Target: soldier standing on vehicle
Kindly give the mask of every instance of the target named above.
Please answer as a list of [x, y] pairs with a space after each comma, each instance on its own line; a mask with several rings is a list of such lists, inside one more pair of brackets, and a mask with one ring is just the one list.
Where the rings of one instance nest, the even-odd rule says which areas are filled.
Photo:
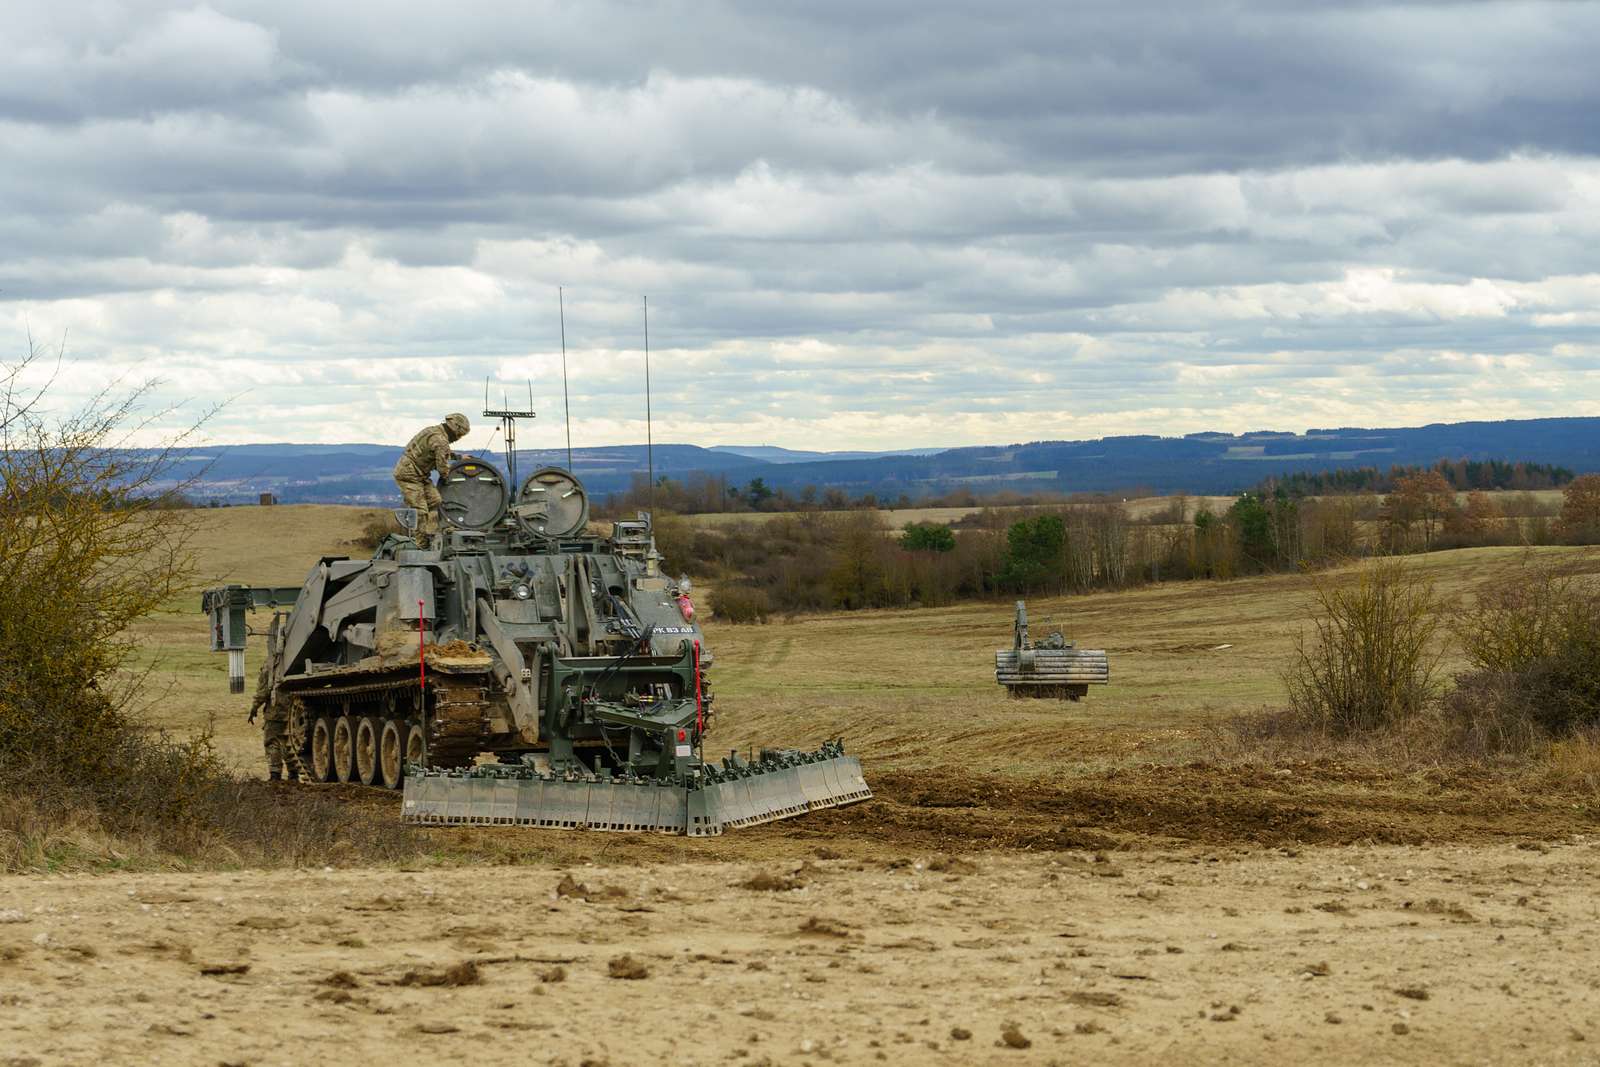
[[440, 495], [430, 476], [436, 471], [441, 480], [445, 477], [455, 455], [449, 446], [469, 433], [470, 423], [463, 413], [451, 413], [439, 424], [426, 427], [411, 439], [394, 469], [394, 478], [401, 491], [406, 506], [417, 511], [417, 541], [420, 547], [428, 548], [439, 530]]

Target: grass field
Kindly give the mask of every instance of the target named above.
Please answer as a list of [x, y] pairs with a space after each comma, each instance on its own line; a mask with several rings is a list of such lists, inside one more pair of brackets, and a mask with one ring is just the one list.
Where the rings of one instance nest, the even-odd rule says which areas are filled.
[[[1170, 761], [1194, 758], [1211, 724], [1282, 701], [1280, 674], [1306, 616], [1309, 576], [1281, 575], [1222, 582], [1191, 582], [1029, 602], [1035, 634], [1058, 628], [1081, 645], [1109, 652], [1113, 682], [1079, 703], [1008, 700], [993, 680], [993, 651], [1011, 644], [1012, 602], [969, 603], [940, 609], [800, 616], [762, 626], [730, 626], [707, 621], [707, 641], [714, 652], [718, 721], [712, 740], [721, 748], [767, 743], [812, 744], [837, 735], [882, 767], [907, 770], [958, 763], [986, 773], [1025, 775], [1107, 766], [1128, 758]], [[295, 585], [319, 555], [364, 555], [353, 543], [360, 531], [363, 509], [291, 506], [202, 512], [198, 571], [209, 581]], [[225, 657], [207, 652], [197, 593], [140, 627], [161, 693], [155, 717], [176, 730], [191, 730], [214, 720], [218, 745], [240, 767], [260, 767], [258, 734], [241, 719], [249, 698], [226, 693]], [[1584, 550], [1486, 548], [1416, 556], [1413, 564], [1435, 579], [1447, 603], [1529, 558], [1589, 560]], [[253, 640], [248, 671], [259, 663], [259, 642]]]

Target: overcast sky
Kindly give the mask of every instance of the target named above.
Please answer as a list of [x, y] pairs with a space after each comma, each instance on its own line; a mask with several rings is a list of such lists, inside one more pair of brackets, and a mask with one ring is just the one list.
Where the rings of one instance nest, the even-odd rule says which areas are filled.
[[480, 411], [484, 379], [532, 384], [540, 419], [523, 443], [554, 446], [562, 436], [557, 286], [564, 286], [575, 440], [595, 444], [643, 440], [641, 296], [649, 294], [657, 441], [888, 448], [1156, 433], [1600, 414], [1600, 4], [1247, 4], [830, 2], [740, 4], [284, 2], [50, 4], [0, 1], [0, 317], [8, 359], [34, 338], [68, 348], [55, 399], [64, 405], [111, 377], [157, 375], [190, 412], [232, 398], [209, 428], [214, 441], [399, 441], [450, 410]]

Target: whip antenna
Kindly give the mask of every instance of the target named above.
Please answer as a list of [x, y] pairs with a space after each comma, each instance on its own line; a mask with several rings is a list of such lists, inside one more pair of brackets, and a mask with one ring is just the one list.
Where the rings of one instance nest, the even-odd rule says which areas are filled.
[[655, 481], [653, 471], [653, 436], [652, 423], [648, 323], [648, 298], [646, 295], [643, 299], [644, 353], [647, 411], [647, 460], [649, 483], [648, 499], [653, 521], [653, 509]]
[[569, 473], [574, 471], [572, 453], [570, 411], [570, 401], [568, 389], [568, 381], [566, 347], [564, 324], [564, 296], [562, 287], [558, 287], [558, 306], [560, 317], [560, 326], [562, 353], [563, 391], [566, 426], [566, 445]]

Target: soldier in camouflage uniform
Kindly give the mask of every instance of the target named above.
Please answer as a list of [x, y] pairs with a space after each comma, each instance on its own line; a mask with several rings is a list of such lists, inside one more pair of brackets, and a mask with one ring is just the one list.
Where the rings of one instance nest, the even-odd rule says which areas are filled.
[[452, 413], [440, 424], [426, 427], [412, 438], [394, 469], [394, 478], [401, 491], [406, 506], [417, 511], [417, 541], [420, 547], [429, 547], [439, 528], [440, 496], [430, 476], [436, 471], [441, 479], [445, 476], [454, 457], [450, 445], [465, 436], [470, 428], [467, 417], [460, 413]]
[[[282, 777], [288, 726], [287, 707], [272, 700], [273, 659], [269, 657], [263, 664], [258, 674], [258, 681], [249, 713], [249, 722], [254, 723], [258, 712], [264, 712], [264, 727], [263, 732], [264, 746], [271, 780], [278, 780]], [[290, 764], [290, 779], [298, 778], [298, 767]]]

